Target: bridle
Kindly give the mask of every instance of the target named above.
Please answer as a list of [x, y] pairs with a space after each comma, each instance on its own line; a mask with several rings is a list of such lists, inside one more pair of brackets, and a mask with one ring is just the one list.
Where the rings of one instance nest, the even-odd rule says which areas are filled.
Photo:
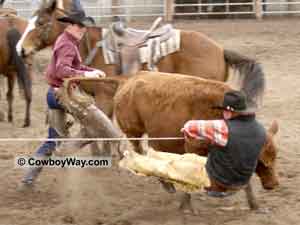
[[[53, 22], [51, 18], [50, 22], [48, 22], [42, 25], [41, 28], [39, 36], [39, 38], [42, 44], [48, 45], [47, 44], [47, 42], [49, 38], [52, 31]], [[57, 11], [62, 14], [62, 16], [68, 15], [69, 13], [69, 12], [63, 9], [59, 8], [55, 8], [54, 11]]]

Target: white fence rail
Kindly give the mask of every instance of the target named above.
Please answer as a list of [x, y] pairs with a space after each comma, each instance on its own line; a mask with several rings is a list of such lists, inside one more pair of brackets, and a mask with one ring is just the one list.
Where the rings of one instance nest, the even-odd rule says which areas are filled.
[[[168, 22], [176, 18], [183, 18], [186, 16], [202, 16], [204, 15], [208, 17], [218, 15], [249, 15], [260, 19], [265, 15], [273, 14], [276, 15], [288, 15], [292, 14], [296, 15], [300, 15], [300, 0], [240, 0], [240, 2], [233, 0], [196, 0], [192, 1], [168, 0], [103, 0], [83, 0], [81, 1], [88, 15], [92, 16], [96, 19], [101, 21], [114, 16], [120, 16], [129, 19], [136, 17], [152, 17], [163, 16]], [[35, 1], [31, 1], [27, 0], [23, 1], [15, 0], [6, 1], [6, 6], [16, 8], [20, 16], [30, 17], [36, 8]]]

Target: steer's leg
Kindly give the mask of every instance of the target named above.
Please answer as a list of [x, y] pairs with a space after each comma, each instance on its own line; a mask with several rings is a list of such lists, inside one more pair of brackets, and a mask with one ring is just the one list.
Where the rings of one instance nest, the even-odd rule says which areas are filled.
[[[134, 151], [140, 154], [144, 154], [143, 153], [142, 141], [138, 140], [130, 140], [130, 142], [133, 146], [134, 147]], [[126, 135], [127, 133], [127, 138], [141, 138], [143, 134], [130, 134], [129, 136], [127, 132]]]
[[[92, 156], [111, 156], [111, 147], [110, 142], [106, 141], [102, 141], [104, 142], [92, 142], [90, 146], [90, 148]], [[101, 147], [98, 146], [100, 145]]]
[[246, 195], [249, 206], [251, 210], [255, 210], [259, 209], [259, 206], [256, 199], [255, 195], [254, 195], [251, 183], [249, 182], [247, 186], [246, 186], [244, 190], [245, 190]]

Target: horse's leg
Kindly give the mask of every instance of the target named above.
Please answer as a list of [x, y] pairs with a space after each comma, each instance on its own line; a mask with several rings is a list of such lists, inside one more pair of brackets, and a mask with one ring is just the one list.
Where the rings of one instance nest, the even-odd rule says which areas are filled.
[[4, 121], [5, 119], [5, 115], [3, 111], [0, 111], [0, 121]]
[[[4, 81], [5, 83], [4, 78], [4, 77], [1, 73], [0, 75], [0, 98], [1, 100], [3, 95], [2, 92], [4, 89], [5, 91]], [[4, 121], [5, 119], [5, 115], [3, 111], [1, 109], [0, 114], [0, 121]]]
[[4, 77], [1, 73], [0, 76], [0, 98], [1, 100], [3, 95], [2, 91], [3, 91], [5, 87], [4, 84], [5, 86], [4, 81], [5, 83]]
[[26, 107], [26, 111], [23, 127], [29, 127], [31, 123], [31, 118], [30, 111], [32, 98], [32, 94], [31, 89], [30, 89], [29, 93], [25, 92]]
[[11, 122], [13, 121], [13, 119], [12, 104], [14, 96], [13, 95], [13, 90], [15, 82], [15, 75], [12, 73], [8, 75], [7, 78], [8, 89], [7, 94], [8, 110], [8, 121]]
[[245, 190], [246, 195], [248, 203], [249, 206], [251, 210], [255, 210], [259, 209], [259, 205], [258, 204], [255, 196], [253, 191], [251, 183], [249, 182], [247, 186], [246, 186], [244, 190]]

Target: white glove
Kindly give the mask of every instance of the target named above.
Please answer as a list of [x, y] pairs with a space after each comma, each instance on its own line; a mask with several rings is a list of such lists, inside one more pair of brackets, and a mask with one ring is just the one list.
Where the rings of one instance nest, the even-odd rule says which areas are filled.
[[85, 77], [92, 78], [106, 77], [106, 75], [103, 71], [99, 70], [94, 70], [92, 71], [86, 71], [84, 74]]
[[105, 72], [101, 70], [93, 70], [96, 71], [99, 76], [103, 78], [107, 77], [106, 76]]

